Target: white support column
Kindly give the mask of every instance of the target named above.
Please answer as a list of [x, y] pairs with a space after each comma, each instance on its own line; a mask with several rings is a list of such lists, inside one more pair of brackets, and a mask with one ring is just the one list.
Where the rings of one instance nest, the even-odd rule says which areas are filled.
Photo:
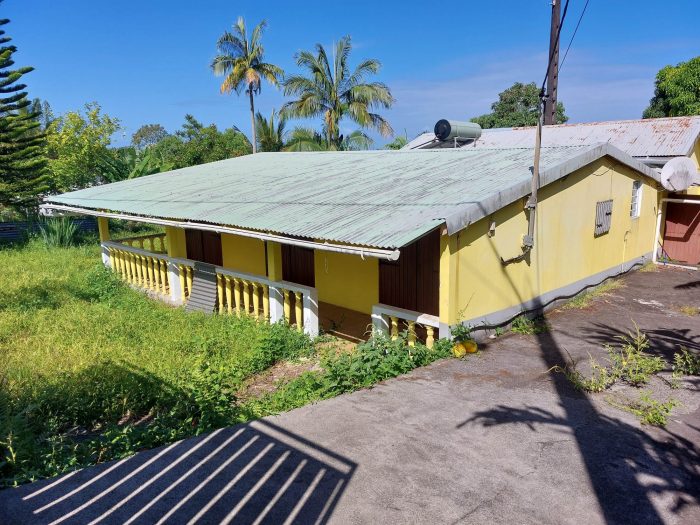
[[283, 295], [282, 290], [271, 285], [269, 287], [269, 300], [270, 308], [269, 312], [270, 318], [270, 322], [274, 323], [284, 318], [283, 305]]
[[304, 317], [303, 326], [304, 332], [313, 337], [317, 336], [319, 332], [318, 305], [318, 295], [315, 288], [310, 291], [310, 293], [304, 292], [303, 297], [303, 305]]
[[179, 275], [179, 267], [177, 263], [169, 261], [167, 264], [168, 278], [169, 285], [170, 289], [170, 293], [171, 301], [175, 304], [182, 304], [182, 293]]
[[103, 243], [101, 243], [101, 256], [103, 264], [107, 267], [111, 267], [109, 255], [109, 250], [107, 246]]
[[372, 316], [371, 314], [372, 320], [373, 328], [375, 332], [380, 333], [387, 335], [389, 334], [389, 323], [388, 318], [381, 313], [377, 311], [375, 307], [373, 307]]

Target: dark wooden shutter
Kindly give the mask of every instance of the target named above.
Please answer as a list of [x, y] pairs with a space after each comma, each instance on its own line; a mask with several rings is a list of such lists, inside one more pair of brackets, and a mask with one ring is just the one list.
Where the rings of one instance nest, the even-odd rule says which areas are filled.
[[314, 250], [296, 246], [282, 244], [282, 266], [283, 280], [311, 287], [315, 287], [315, 279]]
[[187, 229], [186, 232], [186, 240], [187, 258], [193, 260], [220, 266], [222, 265], [222, 252], [220, 234], [213, 232]]
[[400, 257], [398, 261], [379, 260], [379, 299], [381, 303], [433, 315], [439, 315], [439, 247], [440, 239], [438, 229], [415, 242], [402, 248]]

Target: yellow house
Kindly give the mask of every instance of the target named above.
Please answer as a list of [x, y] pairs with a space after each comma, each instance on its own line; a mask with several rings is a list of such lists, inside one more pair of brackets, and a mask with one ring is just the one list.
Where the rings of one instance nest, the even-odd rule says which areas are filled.
[[[283, 319], [313, 335], [322, 329], [359, 338], [376, 329], [395, 333], [407, 328], [410, 340], [449, 336], [450, 328], [462, 322], [477, 329], [503, 325], [522, 312], [539, 309], [651, 259], [660, 200], [664, 195], [658, 172], [609, 144], [543, 147], [536, 208], [530, 207], [532, 150], [528, 148], [464, 148], [448, 150], [281, 153], [261, 153], [77, 191], [47, 198], [43, 207], [55, 213], [77, 213], [98, 216], [104, 262], [129, 283], [173, 303], [223, 314], [248, 314], [274, 322]], [[164, 226], [162, 235], [116, 241], [110, 239], [108, 219], [126, 219]]]

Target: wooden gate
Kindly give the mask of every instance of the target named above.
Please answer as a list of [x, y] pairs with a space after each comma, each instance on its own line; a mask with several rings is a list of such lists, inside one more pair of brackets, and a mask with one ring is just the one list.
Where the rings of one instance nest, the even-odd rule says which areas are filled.
[[439, 230], [435, 230], [410, 245], [401, 248], [401, 254], [398, 261], [379, 260], [379, 301], [384, 304], [432, 315], [439, 315], [439, 280], [440, 238]]
[[199, 261], [219, 266], [222, 266], [222, 249], [220, 235], [214, 232], [186, 229], [186, 242], [187, 258], [192, 260]]
[[700, 204], [692, 204], [667, 202], [663, 246], [664, 252], [671, 260], [695, 265], [700, 263]]

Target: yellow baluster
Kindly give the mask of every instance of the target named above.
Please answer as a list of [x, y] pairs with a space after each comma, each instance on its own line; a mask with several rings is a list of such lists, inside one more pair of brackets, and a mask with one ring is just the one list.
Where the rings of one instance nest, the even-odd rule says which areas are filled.
[[144, 249], [144, 239], [139, 237], [138, 242], [140, 249]]
[[225, 275], [225, 292], [227, 308], [227, 311], [229, 315], [231, 314], [233, 309], [232, 304], [232, 292], [231, 277]]
[[149, 289], [152, 291], [157, 291], [157, 284], [155, 279], [154, 264], [154, 260], [152, 257], [148, 257], [146, 263], [147, 261], [147, 265], [149, 280]]
[[180, 283], [181, 291], [181, 298], [183, 305], [186, 301], [186, 274], [185, 276], [186, 271], [184, 265], [180, 264], [178, 267], [179, 271], [178, 271]]
[[241, 294], [240, 280], [234, 277], [234, 285], [235, 305], [236, 313], [239, 317], [241, 314], [241, 303], [242, 299]]
[[153, 271], [154, 278], [153, 279], [153, 290], [157, 293], [159, 293], [161, 288], [160, 277], [160, 268], [159, 264], [160, 262], [157, 258], [153, 257], [151, 259]]
[[223, 275], [216, 273], [217, 281], [217, 292], [218, 310], [221, 315], [224, 311], [224, 292]]
[[131, 272], [130, 284], [135, 285], [137, 284], [136, 261], [135, 255], [133, 253], [129, 253], [129, 264]]
[[122, 251], [120, 250], [116, 250], [116, 261], [118, 273], [121, 278], [123, 278], [123, 274], [124, 270], [123, 265], [123, 258]]
[[165, 296], [168, 292], [168, 281], [167, 262], [164, 260], [160, 260], [161, 283], [162, 292]]
[[260, 318], [259, 284], [255, 282], [251, 283], [253, 298], [253, 314], [256, 320]]
[[269, 320], [269, 307], [270, 303], [269, 296], [269, 286], [267, 285], [263, 285], [263, 319], [265, 320]]
[[186, 267], [187, 279], [187, 291], [188, 297], [190, 296], [192, 291], [193, 277], [193, 268], [189, 266]]
[[408, 324], [408, 345], [412, 347], [415, 346], [416, 339], [415, 326], [415, 322], [413, 321], [409, 321]]
[[297, 329], [298, 331], [302, 331], [303, 323], [303, 313], [302, 292], [295, 292], [295, 314]]
[[108, 252], [110, 263], [110, 268], [112, 271], [116, 271], [115, 264], [114, 249], [110, 248], [108, 248]]
[[426, 326], [426, 347], [430, 349], [432, 349], [434, 344], [434, 327], [430, 326]]
[[250, 314], [250, 301], [249, 284], [247, 280], [242, 280], [242, 289], [244, 305], [244, 310], [246, 314]]
[[283, 290], [284, 298], [283, 310], [284, 314], [285, 322], [290, 323], [291, 321], [291, 313], [290, 290]]
[[391, 339], [395, 341], [398, 337], [398, 318], [394, 316], [390, 316], [391, 326]]
[[153, 252], [154, 250], [154, 241], [153, 237], [149, 237], [148, 240], [150, 251]]
[[147, 288], [147, 272], [145, 262], [145, 257], [140, 255], [139, 256], [139, 269], [141, 278], [141, 282], [140, 284], [142, 288]]

